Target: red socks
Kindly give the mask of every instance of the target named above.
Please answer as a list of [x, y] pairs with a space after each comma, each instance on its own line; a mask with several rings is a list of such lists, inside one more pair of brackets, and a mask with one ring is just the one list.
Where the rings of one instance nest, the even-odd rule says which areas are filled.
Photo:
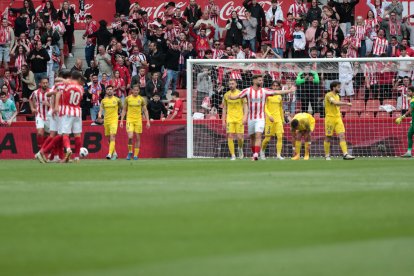
[[70, 148], [70, 143], [69, 136], [65, 135], [62, 137], [63, 147], [66, 149]]
[[37, 140], [36, 138], [37, 142], [38, 148], [41, 149], [44, 141], [44, 136], [40, 135], [37, 135]]
[[260, 151], [260, 146], [251, 146], [251, 150], [253, 154], [255, 153], [259, 153]]
[[75, 157], [79, 157], [80, 149], [82, 145], [81, 138], [82, 137], [75, 137], [75, 148], [74, 155]]

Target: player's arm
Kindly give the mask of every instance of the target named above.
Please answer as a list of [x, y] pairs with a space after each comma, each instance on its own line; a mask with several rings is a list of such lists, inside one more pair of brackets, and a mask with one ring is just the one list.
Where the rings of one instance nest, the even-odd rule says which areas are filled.
[[36, 104], [34, 100], [34, 97], [30, 97], [29, 99], [29, 103], [31, 110], [33, 114], [37, 114]]
[[102, 119], [102, 115], [104, 111], [104, 105], [105, 104], [101, 103], [100, 108], [98, 114], [98, 118], [101, 119]]
[[286, 90], [270, 90], [267, 92], [265, 93], [268, 95], [282, 95], [294, 93], [296, 91], [296, 87], [292, 86], [290, 89]]
[[125, 103], [123, 106], [121, 114], [120, 122], [119, 126], [122, 128], [123, 127], [123, 123], [125, 116], [127, 112], [127, 106], [129, 106]]
[[222, 112], [222, 124], [223, 128], [226, 128], [227, 111], [227, 106], [226, 95], [223, 97], [223, 101], [222, 103], [223, 107]]
[[336, 100], [332, 97], [330, 97], [329, 100], [330, 103], [334, 105], [341, 106], [352, 106], [352, 103], [339, 101]]
[[228, 95], [228, 99], [233, 100], [241, 99], [242, 98], [246, 97], [247, 94], [245, 93], [240, 93], [236, 95], [232, 95], [230, 94]]
[[285, 120], [284, 116], [283, 103], [283, 99], [280, 103], [279, 108], [279, 112], [281, 119], [282, 125], [284, 124]]
[[243, 103], [243, 124], [246, 124], [249, 112], [248, 105], [246, 100], [244, 100]]
[[59, 112], [59, 110], [60, 100], [62, 96], [62, 92], [58, 92], [56, 95], [55, 102], [54, 113], [56, 116]]
[[150, 128], [151, 124], [150, 126], [150, 120], [148, 110], [146, 106], [147, 105], [143, 105], [142, 107], [145, 118], [147, 120], [146, 127], [149, 128]]
[[400, 123], [404, 120], [403, 119], [411, 115], [414, 111], [414, 103], [411, 103], [410, 108], [405, 114], [395, 120], [396, 125], [397, 124], [402, 124]]

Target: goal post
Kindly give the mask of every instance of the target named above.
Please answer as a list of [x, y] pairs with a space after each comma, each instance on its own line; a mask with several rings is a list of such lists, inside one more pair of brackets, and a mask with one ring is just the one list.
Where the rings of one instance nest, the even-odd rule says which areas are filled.
[[[394, 123], [395, 119], [409, 108], [408, 87], [413, 85], [414, 75], [414, 58], [407, 57], [391, 58], [380, 58], [332, 58], [300, 59], [187, 59], [186, 101], [187, 113], [187, 158], [226, 158], [230, 156], [228, 151], [226, 129], [222, 124], [221, 117], [222, 108], [221, 103], [223, 96], [228, 90], [228, 79], [236, 79], [239, 91], [252, 86], [252, 75], [263, 75], [263, 88], [270, 88], [273, 82], [277, 80], [283, 89], [293, 83], [297, 88], [293, 95], [283, 96], [284, 128], [282, 154], [286, 157], [292, 156], [292, 148], [289, 122], [295, 114], [302, 112], [312, 113], [316, 120], [316, 126], [312, 136], [311, 156], [324, 156], [323, 143], [325, 135], [324, 97], [333, 81], [339, 81], [341, 85], [341, 100], [351, 102], [352, 106], [340, 107], [346, 131], [346, 139], [349, 145], [349, 150], [353, 155], [370, 157], [379, 156], [398, 156], [406, 151], [407, 144], [406, 133], [410, 120], [406, 119], [400, 126]], [[275, 157], [275, 138], [272, 138], [266, 150], [266, 155]], [[246, 125], [243, 150], [246, 156], [251, 156]], [[333, 155], [340, 155], [338, 139], [334, 138], [331, 151]], [[235, 137], [236, 150], [238, 143]]]

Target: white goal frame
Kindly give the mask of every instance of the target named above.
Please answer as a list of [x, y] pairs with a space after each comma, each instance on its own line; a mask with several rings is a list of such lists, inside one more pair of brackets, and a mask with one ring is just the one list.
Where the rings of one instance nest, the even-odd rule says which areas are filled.
[[193, 116], [192, 105], [193, 94], [194, 86], [193, 88], [194, 78], [193, 69], [195, 65], [201, 65], [205, 64], [214, 65], [219, 65], [224, 63], [243, 64], [252, 63], [256, 64], [271, 63], [313, 63], [354, 62], [394, 62], [409, 61], [414, 62], [414, 57], [400, 57], [396, 58], [384, 57], [380, 58], [376, 56], [371, 58], [319, 58], [311, 59], [307, 58], [295, 59], [188, 59], [186, 63], [186, 69], [187, 67], [186, 76], [187, 77], [186, 84], [187, 94], [186, 99], [187, 103], [186, 104], [187, 110], [186, 119], [187, 141], [187, 158], [194, 158], [194, 141]]

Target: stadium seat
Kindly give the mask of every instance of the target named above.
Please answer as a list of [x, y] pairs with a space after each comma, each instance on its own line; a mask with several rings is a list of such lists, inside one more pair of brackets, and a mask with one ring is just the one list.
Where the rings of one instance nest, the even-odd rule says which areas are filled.
[[[341, 106], [341, 112], [346, 113], [350, 113], [352, 108], [351, 106]], [[349, 100], [343, 100], [341, 101], [348, 102], [349, 102]]]
[[391, 116], [391, 114], [384, 111], [379, 111], [381, 112], [378, 112], [376, 117], [379, 118], [390, 118]]
[[345, 118], [359, 118], [359, 116], [357, 112], [349, 112], [345, 114]]
[[367, 112], [363, 112], [360, 117], [361, 118], [374, 118], [374, 112], [365, 111]]
[[320, 117], [320, 113], [316, 113], [314, 115], [313, 113], [313, 117], [316, 119], [319, 119]]
[[391, 105], [395, 107], [397, 107], [397, 100], [395, 99], [387, 99], [383, 101], [383, 105]]
[[378, 112], [379, 110], [380, 103], [379, 100], [368, 100], [366, 107], [366, 111], [373, 112]]
[[392, 116], [393, 118], [397, 118], [401, 116], [402, 115], [400, 111], [394, 111], [393, 113], [392, 111]]
[[351, 111], [353, 113], [360, 113], [365, 111], [365, 101], [363, 100], [354, 100], [353, 102], [352, 100], [352, 104]]

